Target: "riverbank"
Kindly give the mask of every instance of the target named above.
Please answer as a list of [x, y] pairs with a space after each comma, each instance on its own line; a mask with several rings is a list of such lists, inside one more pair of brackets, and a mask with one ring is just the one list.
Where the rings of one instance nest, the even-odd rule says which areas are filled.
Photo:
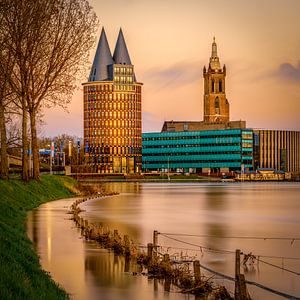
[[65, 290], [52, 280], [49, 274], [41, 269], [38, 257], [34, 250], [32, 243], [26, 235], [25, 224], [27, 212], [48, 201], [64, 198], [71, 197], [77, 194], [76, 183], [74, 179], [63, 176], [59, 176], [43, 175], [40, 183], [33, 181], [25, 183], [18, 179], [6, 181], [0, 180], [0, 194], [1, 192], [0, 204], [0, 299], [68, 299], [69, 297]]

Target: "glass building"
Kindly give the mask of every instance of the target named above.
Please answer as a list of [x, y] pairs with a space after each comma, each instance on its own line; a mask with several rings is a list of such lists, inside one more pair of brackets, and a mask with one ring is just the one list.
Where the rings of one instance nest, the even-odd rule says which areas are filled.
[[250, 129], [232, 129], [230, 130], [217, 130], [199, 131], [144, 133], [142, 136], [142, 167], [144, 172], [158, 171], [161, 172], [199, 173], [222, 172], [229, 172], [243, 169], [248, 170], [253, 170], [253, 131]]
[[113, 56], [111, 54], [104, 29], [102, 29], [100, 38], [88, 82], [83, 84], [84, 94], [84, 142], [86, 163], [94, 168], [94, 171], [101, 173], [139, 173], [141, 170], [142, 127], [141, 112], [141, 89], [142, 83], [137, 82], [134, 71], [134, 67], [131, 62], [122, 31], [120, 30]]

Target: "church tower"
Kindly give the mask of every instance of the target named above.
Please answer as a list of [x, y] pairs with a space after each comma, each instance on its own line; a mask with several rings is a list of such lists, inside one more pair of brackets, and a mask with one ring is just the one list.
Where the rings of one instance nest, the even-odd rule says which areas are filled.
[[219, 58], [217, 54], [217, 45], [214, 37], [212, 45], [212, 52], [209, 64], [208, 69], [204, 66], [203, 70], [204, 84], [204, 116], [203, 121], [209, 123], [229, 123], [229, 104], [226, 98], [225, 87], [225, 83], [226, 69], [225, 65], [221, 69]]

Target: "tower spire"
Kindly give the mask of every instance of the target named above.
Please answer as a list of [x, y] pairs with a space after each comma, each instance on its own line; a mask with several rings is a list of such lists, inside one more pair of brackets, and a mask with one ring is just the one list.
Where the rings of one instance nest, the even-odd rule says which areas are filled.
[[117, 64], [123, 64], [132, 65], [130, 58], [125, 41], [123, 33], [121, 27], [120, 29], [114, 52], [113, 57], [114, 62]]
[[213, 37], [212, 50], [212, 52], [210, 60], [210, 64], [209, 64], [211, 69], [220, 69], [220, 65], [219, 58], [217, 54], [217, 45], [215, 39], [215, 37]]
[[104, 28], [103, 26], [102, 29], [101, 33], [96, 52], [91, 70], [89, 78], [89, 81], [101, 81], [108, 80], [108, 65], [114, 64], [113, 60], [109, 46]]

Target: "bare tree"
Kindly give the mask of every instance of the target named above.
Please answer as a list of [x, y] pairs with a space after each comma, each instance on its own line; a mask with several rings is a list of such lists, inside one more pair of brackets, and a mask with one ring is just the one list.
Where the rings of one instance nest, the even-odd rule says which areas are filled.
[[11, 52], [16, 62], [10, 81], [11, 87], [18, 97], [18, 102], [23, 112], [23, 158], [28, 153], [28, 142], [26, 130], [28, 111], [30, 122], [32, 148], [33, 154], [33, 178], [39, 180], [39, 170], [38, 145], [36, 123], [42, 105], [47, 106], [57, 105], [66, 107], [76, 86], [76, 82], [86, 69], [88, 61], [89, 51], [94, 43], [94, 36], [96, 31], [97, 19], [95, 14], [86, 0], [7, 0], [9, 8], [5, 15], [5, 26], [9, 29], [10, 38], [6, 46]]
[[[12, 93], [9, 84], [9, 78], [10, 78], [14, 62], [12, 58], [11, 54], [5, 46], [6, 42], [8, 38], [7, 30], [0, 30], [0, 93], [0, 136], [1, 152], [0, 161], [1, 159], [0, 168], [0, 179], [8, 179], [9, 177], [8, 161], [7, 144], [7, 131], [6, 127], [7, 119], [6, 120], [7, 109], [12, 103]], [[0, 28], [2, 28], [5, 13], [7, 6], [5, 2], [1, 1], [0, 4]]]

